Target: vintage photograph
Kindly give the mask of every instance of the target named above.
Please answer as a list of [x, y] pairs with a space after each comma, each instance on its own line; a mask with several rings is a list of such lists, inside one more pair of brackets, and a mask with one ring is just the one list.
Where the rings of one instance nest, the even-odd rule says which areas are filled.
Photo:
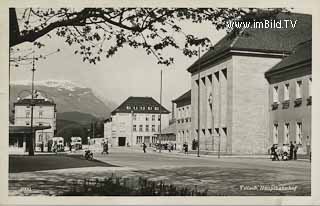
[[9, 99], [8, 196], [269, 196], [311, 196], [312, 129], [311, 124], [312, 96], [312, 11], [299, 8], [200, 8], [161, 7], [51, 8], [18, 8], [12, 7], [8, 9], [9, 19]]

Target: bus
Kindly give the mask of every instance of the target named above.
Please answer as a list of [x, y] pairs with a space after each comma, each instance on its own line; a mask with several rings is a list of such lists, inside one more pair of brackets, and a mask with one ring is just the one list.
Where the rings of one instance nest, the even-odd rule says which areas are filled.
[[72, 149], [73, 148], [76, 150], [82, 149], [82, 141], [81, 137], [71, 137], [71, 141], [70, 145]]

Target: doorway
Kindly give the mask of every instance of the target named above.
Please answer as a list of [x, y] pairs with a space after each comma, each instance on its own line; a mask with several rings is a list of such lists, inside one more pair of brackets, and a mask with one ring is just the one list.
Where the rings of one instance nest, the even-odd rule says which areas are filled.
[[125, 146], [126, 144], [126, 137], [119, 137], [118, 140], [118, 146]]

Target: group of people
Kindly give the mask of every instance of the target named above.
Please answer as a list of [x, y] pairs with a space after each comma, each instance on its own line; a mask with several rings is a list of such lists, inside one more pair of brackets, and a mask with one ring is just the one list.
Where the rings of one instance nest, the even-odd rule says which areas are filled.
[[279, 147], [275, 144], [273, 144], [270, 150], [271, 150], [271, 157], [272, 161], [279, 160], [277, 161], [281, 160], [278, 158], [281, 157], [281, 159], [285, 161], [288, 160], [297, 160], [297, 152], [299, 147], [295, 140], [293, 144], [291, 140], [289, 146], [285, 144], [284, 143], [282, 147]]

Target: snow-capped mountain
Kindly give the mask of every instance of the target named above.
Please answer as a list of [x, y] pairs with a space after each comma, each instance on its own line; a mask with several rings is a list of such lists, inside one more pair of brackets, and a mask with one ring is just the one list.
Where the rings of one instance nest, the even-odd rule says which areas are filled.
[[[57, 113], [72, 112], [77, 112], [90, 114], [97, 117], [107, 117], [115, 106], [110, 100], [106, 103], [98, 97], [94, 93], [91, 89], [75, 83], [70, 81], [60, 80], [48, 80], [44, 81], [34, 81], [34, 88], [43, 95], [51, 99], [53, 99], [57, 106]], [[14, 101], [16, 101], [17, 97], [22, 98], [30, 94], [24, 90], [30, 91], [31, 85], [31, 81], [16, 81], [10, 83], [10, 104], [12, 105]]]

